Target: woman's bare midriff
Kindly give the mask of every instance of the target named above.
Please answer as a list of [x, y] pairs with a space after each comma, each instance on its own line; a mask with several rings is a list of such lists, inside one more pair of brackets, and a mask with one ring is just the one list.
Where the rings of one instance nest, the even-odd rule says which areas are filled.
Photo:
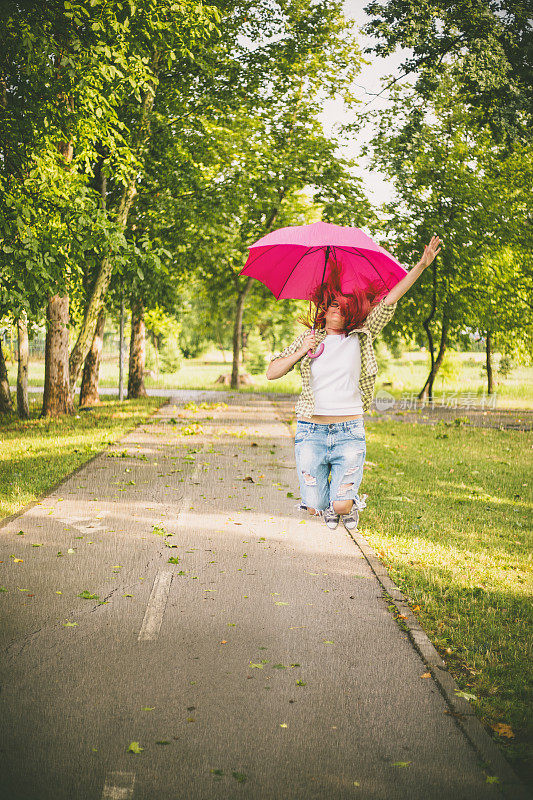
[[357, 414], [359, 415], [339, 416], [330, 416], [314, 415], [310, 417], [301, 417], [300, 419], [303, 421], [316, 423], [321, 424], [331, 424], [353, 420], [363, 418], [363, 414]]

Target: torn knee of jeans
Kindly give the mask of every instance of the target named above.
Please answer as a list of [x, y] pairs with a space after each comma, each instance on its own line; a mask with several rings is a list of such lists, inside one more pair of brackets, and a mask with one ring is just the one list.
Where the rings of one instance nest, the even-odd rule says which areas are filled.
[[341, 484], [338, 491], [338, 497], [343, 496], [355, 485], [352, 483], [347, 483], [345, 484]]
[[304, 481], [306, 485], [317, 485], [317, 478], [308, 473], [304, 471], [302, 472], [304, 479]]

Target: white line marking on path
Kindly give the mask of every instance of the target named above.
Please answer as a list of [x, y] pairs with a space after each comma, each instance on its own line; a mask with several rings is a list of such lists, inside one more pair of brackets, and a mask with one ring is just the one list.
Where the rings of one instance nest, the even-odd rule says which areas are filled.
[[71, 527], [85, 535], [96, 533], [107, 530], [107, 526], [102, 523], [103, 516], [98, 519], [94, 519], [89, 516], [77, 516], [73, 515], [58, 518], [60, 522]]
[[171, 571], [161, 572], [156, 575], [146, 611], [138, 638], [139, 641], [155, 640], [159, 634], [167, 601], [173, 574]]
[[118, 771], [110, 773], [106, 780], [103, 790], [102, 796], [102, 800], [130, 800], [133, 796], [133, 789], [135, 778], [135, 773], [122, 772]]
[[[161, 627], [170, 589], [173, 573], [169, 571], [158, 573], [155, 579], [139, 635], [137, 641], [152, 641], [156, 639], [159, 633]], [[183, 516], [190, 507], [191, 499], [189, 496], [185, 496], [182, 501], [180, 510], [177, 519], [179, 525]], [[200, 464], [196, 464], [191, 477], [193, 480], [199, 477], [200, 473]]]

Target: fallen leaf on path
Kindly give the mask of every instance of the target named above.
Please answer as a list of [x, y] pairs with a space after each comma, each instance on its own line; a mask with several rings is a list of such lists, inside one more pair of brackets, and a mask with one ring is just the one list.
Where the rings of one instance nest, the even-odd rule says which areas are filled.
[[131, 742], [128, 748], [128, 752], [136, 753], [137, 754], [144, 750], [144, 748], [140, 746], [139, 742]]
[[392, 766], [405, 767], [409, 766], [412, 762], [410, 761], [406, 761], [408, 762], [394, 762], [393, 761]]
[[89, 590], [85, 590], [77, 596], [83, 599], [94, 600], [98, 600], [99, 598], [98, 594], [93, 594], [88, 591]]
[[431, 677], [431, 673], [430, 672], [426, 672], [419, 677], [424, 678], [429, 678]]

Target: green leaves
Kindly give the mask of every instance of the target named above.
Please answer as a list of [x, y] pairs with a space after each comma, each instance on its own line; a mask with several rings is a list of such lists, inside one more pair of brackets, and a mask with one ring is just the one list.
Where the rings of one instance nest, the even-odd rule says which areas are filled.
[[88, 591], [89, 590], [85, 590], [77, 596], [81, 598], [89, 600], [99, 600], [99, 596], [97, 594], [93, 594]]

